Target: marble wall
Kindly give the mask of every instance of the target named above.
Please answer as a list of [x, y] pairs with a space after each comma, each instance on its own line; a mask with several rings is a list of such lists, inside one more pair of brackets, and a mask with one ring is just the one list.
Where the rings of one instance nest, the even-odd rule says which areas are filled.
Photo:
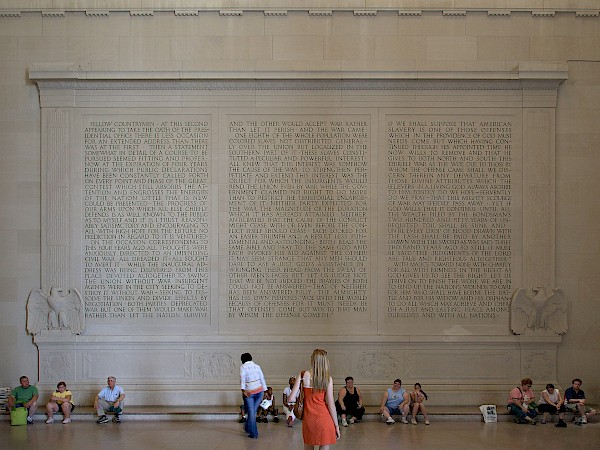
[[[535, 11], [414, 10], [409, 14], [396, 10], [275, 10], [163, 11], [8, 10], [0, 14], [2, 88], [0, 92], [3, 185], [0, 236], [2, 259], [2, 356], [14, 363], [0, 368], [0, 381], [9, 386], [22, 372], [48, 386], [65, 377], [87, 398], [105, 376], [105, 360], [118, 347], [120, 381], [146, 384], [131, 393], [136, 404], [161, 402], [166, 384], [179, 381], [178, 400], [184, 404], [236, 403], [237, 357], [250, 346], [276, 386], [283, 386], [289, 374], [300, 369], [317, 344], [330, 348], [337, 381], [352, 372], [374, 404], [383, 386], [397, 376], [429, 385], [440, 403], [472, 404], [503, 399], [505, 390], [522, 376], [566, 385], [575, 374], [584, 379], [587, 394], [598, 398], [597, 361], [585, 356], [594, 351], [598, 256], [596, 153], [599, 17], [593, 10]], [[568, 333], [562, 337], [516, 337], [510, 332], [508, 302], [516, 287], [562, 287], [570, 302]], [[30, 290], [55, 284], [79, 289], [86, 301], [86, 331], [76, 338], [50, 332], [32, 337], [25, 332], [25, 304]], [[451, 239], [469, 248], [441, 248]], [[476, 194], [494, 184], [495, 196]], [[461, 392], [459, 400], [446, 394], [450, 387]], [[400, 86], [376, 84], [404, 78]], [[454, 190], [450, 177], [462, 180]], [[129, 181], [105, 183], [111, 177]], [[483, 387], [472, 391], [474, 379]]]

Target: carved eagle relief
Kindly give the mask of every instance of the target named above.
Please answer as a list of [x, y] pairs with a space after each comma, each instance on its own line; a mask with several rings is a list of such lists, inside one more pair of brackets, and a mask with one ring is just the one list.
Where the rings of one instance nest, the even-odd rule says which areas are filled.
[[568, 302], [562, 288], [555, 288], [548, 296], [543, 286], [533, 289], [534, 295], [530, 295], [525, 288], [518, 289], [513, 298], [511, 304], [511, 328], [514, 334], [525, 334], [529, 333], [533, 334], [537, 331], [551, 332], [557, 334], [564, 334], [568, 329]]
[[27, 301], [27, 331], [32, 334], [38, 334], [45, 330], [69, 330], [74, 334], [79, 334], [84, 330], [85, 324], [85, 316], [84, 305], [80, 293], [75, 289], [65, 291], [58, 287], [54, 286], [50, 288], [50, 295], [45, 295], [40, 288], [32, 290]]

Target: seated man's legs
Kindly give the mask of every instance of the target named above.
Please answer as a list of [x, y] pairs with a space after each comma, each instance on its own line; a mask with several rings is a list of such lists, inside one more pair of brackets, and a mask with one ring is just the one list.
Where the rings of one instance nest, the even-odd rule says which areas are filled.
[[119, 405], [115, 410], [114, 406], [114, 402], [108, 402], [102, 399], [98, 399], [97, 415], [100, 416], [106, 415], [104, 411], [113, 412], [117, 415], [121, 414], [124, 408], [124, 401], [121, 401]]

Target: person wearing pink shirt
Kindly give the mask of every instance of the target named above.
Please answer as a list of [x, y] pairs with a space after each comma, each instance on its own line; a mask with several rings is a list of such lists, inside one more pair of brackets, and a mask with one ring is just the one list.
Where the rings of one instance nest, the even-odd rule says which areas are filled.
[[511, 390], [510, 395], [509, 393], [507, 408], [509, 409], [509, 413], [516, 416], [515, 422], [520, 423], [528, 423], [533, 425], [537, 424], [535, 418], [537, 416], [537, 412], [531, 404], [534, 403], [535, 395], [532, 390], [532, 380], [529, 378], [525, 378], [521, 380], [521, 385]]

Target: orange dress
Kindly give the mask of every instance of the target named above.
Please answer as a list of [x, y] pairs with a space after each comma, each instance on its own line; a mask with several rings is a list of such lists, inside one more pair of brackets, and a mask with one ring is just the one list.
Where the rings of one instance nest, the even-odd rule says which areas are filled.
[[331, 445], [336, 443], [336, 433], [334, 423], [325, 400], [326, 391], [319, 391], [313, 392], [313, 388], [303, 388], [304, 394], [304, 412], [302, 420], [302, 429], [304, 444], [309, 445]]

